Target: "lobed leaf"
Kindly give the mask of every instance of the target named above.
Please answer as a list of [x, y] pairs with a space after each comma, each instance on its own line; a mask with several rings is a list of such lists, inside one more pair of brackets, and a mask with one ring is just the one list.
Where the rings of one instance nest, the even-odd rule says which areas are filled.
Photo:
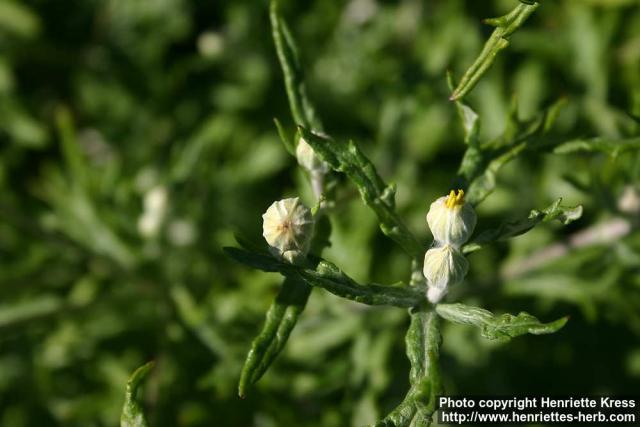
[[154, 366], [153, 360], [135, 370], [128, 380], [125, 393], [125, 400], [122, 411], [120, 423], [121, 427], [148, 427], [148, 423], [144, 415], [142, 406], [137, 397], [137, 391], [141, 382], [145, 379], [149, 372]]
[[362, 152], [352, 140], [347, 144], [339, 143], [330, 138], [320, 136], [300, 126], [300, 131], [305, 140], [310, 144], [316, 153], [336, 171], [344, 173], [357, 187], [365, 204], [375, 212], [380, 222], [380, 227], [383, 233], [400, 245], [409, 254], [416, 259], [424, 255], [424, 247], [410, 231], [395, 211], [395, 186], [386, 184], [379, 175], [371, 162]]
[[532, 334], [537, 335], [554, 333], [563, 327], [568, 320], [568, 317], [564, 317], [549, 323], [542, 323], [535, 317], [525, 312], [521, 312], [516, 316], [509, 314], [504, 314], [497, 316], [486, 310], [478, 307], [474, 307], [457, 303], [459, 304], [438, 304], [435, 311], [442, 317], [455, 323], [473, 325], [481, 328], [482, 336], [488, 339], [506, 342], [515, 337], [526, 334]]
[[578, 219], [582, 216], [583, 209], [581, 205], [571, 207], [561, 206], [562, 199], [560, 198], [542, 211], [532, 210], [527, 218], [502, 223], [497, 228], [486, 230], [482, 232], [470, 242], [463, 247], [463, 253], [469, 253], [480, 249], [485, 245], [497, 241], [501, 241], [521, 235], [527, 232], [539, 224], [557, 220], [566, 225]]
[[365, 285], [357, 283], [333, 264], [325, 260], [319, 259], [315, 268], [307, 266], [298, 266], [281, 261], [269, 255], [227, 246], [224, 250], [226, 254], [237, 261], [258, 269], [269, 272], [279, 272], [289, 278], [300, 279], [309, 285], [322, 288], [338, 296], [369, 305], [388, 305], [407, 308], [419, 305], [425, 301], [425, 293], [411, 287], [370, 284]]

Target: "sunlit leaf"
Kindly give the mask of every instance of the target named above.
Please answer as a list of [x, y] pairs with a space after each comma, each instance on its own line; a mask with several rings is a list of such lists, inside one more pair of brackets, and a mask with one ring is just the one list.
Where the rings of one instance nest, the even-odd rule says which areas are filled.
[[549, 323], [542, 323], [535, 317], [525, 312], [521, 312], [516, 316], [509, 314], [504, 314], [497, 316], [487, 310], [458, 303], [459, 304], [438, 304], [436, 307], [436, 312], [445, 319], [455, 323], [472, 325], [480, 328], [483, 337], [494, 340], [505, 342], [515, 337], [526, 334], [532, 334], [537, 335], [554, 333], [563, 327], [568, 320], [568, 316]]
[[269, 272], [279, 272], [287, 277], [297, 278], [301, 279], [311, 286], [320, 287], [336, 295], [358, 302], [369, 305], [390, 305], [400, 307], [413, 307], [425, 301], [424, 293], [411, 287], [401, 286], [387, 286], [375, 284], [358, 284], [333, 264], [325, 260], [319, 260], [315, 269], [298, 266], [281, 261], [267, 254], [252, 252], [242, 249], [230, 247], [224, 248], [225, 253], [237, 261], [258, 269]]
[[509, 45], [508, 39], [517, 29], [521, 27], [526, 20], [539, 6], [538, 2], [523, 4], [519, 4], [509, 13], [498, 18], [487, 19], [485, 22], [496, 27], [492, 34], [484, 46], [482, 51], [471, 66], [466, 71], [450, 98], [452, 100], [457, 100], [463, 97], [470, 92], [480, 79], [493, 63], [498, 53]]
[[603, 138], [581, 139], [577, 139], [565, 142], [558, 145], [554, 148], [553, 152], [557, 154], [569, 154], [579, 152], [600, 152], [612, 155], [616, 155], [625, 152], [640, 149], [640, 137], [632, 137], [634, 138], [618, 139]]
[[557, 220], [563, 224], [566, 225], [578, 219], [582, 216], [583, 209], [581, 205], [570, 207], [561, 206], [562, 199], [560, 197], [551, 205], [541, 211], [536, 210], [532, 210], [527, 218], [511, 221], [504, 222], [494, 229], [485, 230], [475, 237], [467, 244], [463, 248], [463, 253], [469, 253], [479, 249], [483, 246], [492, 242], [501, 241], [521, 235], [532, 229], [539, 224]]

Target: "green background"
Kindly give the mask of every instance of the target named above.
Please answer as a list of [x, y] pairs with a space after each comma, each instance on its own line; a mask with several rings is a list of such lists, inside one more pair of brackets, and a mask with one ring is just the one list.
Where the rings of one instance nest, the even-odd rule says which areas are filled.
[[[294, 128], [271, 36], [267, 1], [105, 0], [0, 0], [0, 426], [105, 426], [118, 424], [127, 376], [149, 359], [157, 362], [144, 387], [143, 401], [152, 426], [361, 426], [380, 418], [401, 401], [408, 387], [409, 365], [404, 352], [404, 336], [409, 320], [405, 309], [361, 306], [316, 289], [282, 355], [244, 400], [237, 398], [236, 387], [245, 354], [281, 281], [278, 275], [253, 271], [228, 259], [220, 248], [234, 244], [234, 231], [260, 240], [262, 214], [273, 200], [299, 194], [309, 206], [313, 199], [304, 174], [280, 142], [272, 120], [276, 116], [291, 134]], [[504, 313], [526, 311], [546, 321], [570, 314], [570, 323], [554, 335], [520, 337], [503, 346], [483, 339], [475, 328], [446, 324], [440, 365], [447, 394], [636, 395], [640, 386], [640, 186], [640, 157], [635, 150], [614, 150], [608, 153], [528, 153], [500, 170], [496, 190], [478, 207], [478, 231], [547, 206], [560, 196], [566, 205], [584, 205], [584, 217], [566, 227], [548, 223], [523, 236], [470, 254], [470, 275], [447, 298]], [[492, 29], [480, 21], [511, 11], [517, 1], [404, 0], [282, 1], [281, 11], [298, 43], [309, 92], [327, 131], [339, 139], [354, 138], [388, 181], [396, 182], [398, 212], [426, 245], [432, 240], [424, 219], [429, 203], [448, 192], [464, 150], [462, 127], [449, 97], [446, 71], [459, 78], [479, 52]], [[562, 97], [566, 101], [548, 139], [556, 141], [595, 137], [612, 139], [638, 136], [640, 109], [640, 6], [636, 0], [544, 0], [466, 100], [481, 116], [481, 139], [488, 142], [509, 132], [512, 116], [527, 121]], [[344, 182], [333, 220], [332, 246], [324, 255], [358, 281], [386, 283], [407, 280], [408, 258], [378, 230], [376, 217], [362, 204], [353, 187]], [[576, 248], [527, 270], [527, 259], [586, 230], [602, 230], [600, 243]], [[151, 231], [141, 230], [145, 193], [166, 193], [166, 208]], [[616, 236], [612, 224], [623, 224], [623, 235]]]

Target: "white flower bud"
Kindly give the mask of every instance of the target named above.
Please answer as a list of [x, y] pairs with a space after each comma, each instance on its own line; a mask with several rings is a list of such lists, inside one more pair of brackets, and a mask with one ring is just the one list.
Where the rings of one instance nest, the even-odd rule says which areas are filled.
[[265, 239], [270, 246], [272, 253], [292, 263], [305, 256], [308, 252], [314, 224], [311, 211], [302, 204], [297, 197], [295, 198], [289, 198], [277, 201], [272, 204], [263, 215], [263, 235]]
[[423, 273], [427, 281], [428, 286], [442, 289], [460, 283], [467, 273], [469, 265], [465, 257], [453, 245], [445, 245], [442, 247], [436, 247], [428, 250], [425, 255], [424, 262]]
[[298, 163], [308, 171], [312, 173], [327, 173], [329, 169], [328, 164], [319, 158], [319, 157], [314, 151], [312, 147], [302, 138], [300, 138], [296, 148], [296, 156]]
[[431, 204], [429, 211], [426, 216], [427, 222], [435, 240], [440, 243], [459, 246], [465, 243], [471, 235], [475, 227], [477, 220], [475, 212], [472, 206], [464, 201], [464, 192], [459, 189], [457, 194], [452, 190], [449, 195], [439, 198]]
[[440, 302], [443, 297], [447, 294], [448, 290], [448, 288], [429, 287], [427, 293], [427, 297], [429, 301], [433, 304], [436, 304]]

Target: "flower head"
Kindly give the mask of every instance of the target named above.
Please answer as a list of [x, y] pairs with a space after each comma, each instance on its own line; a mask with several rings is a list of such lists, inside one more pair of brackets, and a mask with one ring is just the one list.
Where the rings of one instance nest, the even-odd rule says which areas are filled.
[[469, 265], [467, 260], [458, 249], [451, 245], [445, 245], [441, 247], [435, 247], [427, 251], [424, 258], [423, 274], [427, 280], [428, 288], [436, 288], [443, 289], [449, 286], [457, 284], [461, 282], [467, 273]]
[[450, 244], [455, 246], [459, 246], [465, 243], [471, 235], [475, 227], [477, 220], [475, 212], [472, 206], [464, 201], [464, 191], [459, 189], [457, 193], [451, 189], [450, 195], [439, 198], [431, 204], [429, 211], [426, 216], [427, 222], [436, 241], [445, 244]]
[[272, 253], [292, 263], [305, 256], [308, 252], [314, 223], [311, 211], [302, 204], [297, 197], [280, 200], [272, 203], [263, 216], [263, 235], [270, 247]]

